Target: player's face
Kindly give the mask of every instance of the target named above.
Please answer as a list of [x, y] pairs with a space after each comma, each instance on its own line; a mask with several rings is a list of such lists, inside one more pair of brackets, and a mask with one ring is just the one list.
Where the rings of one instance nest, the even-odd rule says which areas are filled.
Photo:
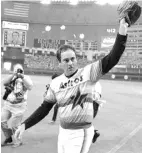
[[61, 66], [63, 69], [66, 76], [72, 75], [77, 69], [78, 68], [77, 65], [77, 61], [76, 56], [74, 52], [75, 51], [73, 51], [70, 49], [69, 49], [66, 51], [61, 53]]

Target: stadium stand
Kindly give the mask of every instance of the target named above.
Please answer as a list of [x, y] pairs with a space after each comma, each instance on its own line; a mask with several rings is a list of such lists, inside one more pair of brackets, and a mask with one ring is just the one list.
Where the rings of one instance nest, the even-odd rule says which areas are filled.
[[[2, 35], [1, 59], [2, 59], [1, 67], [4, 72], [4, 62], [10, 61], [12, 65], [16, 62], [20, 60], [23, 64], [26, 69], [26, 73], [38, 73], [43, 74], [47, 72], [51, 72], [59, 70], [58, 63], [55, 54], [58, 47], [63, 44], [69, 44], [74, 45], [76, 49], [79, 53], [77, 58], [78, 58], [79, 67], [82, 67], [88, 64], [101, 58], [108, 53], [111, 49], [113, 43], [113, 39], [117, 33], [118, 23], [116, 20], [118, 16], [116, 10], [118, 6], [104, 5], [103, 7], [95, 4], [91, 5], [79, 5], [76, 7], [72, 7], [69, 5], [54, 5], [43, 5], [36, 2], [28, 2], [24, 4], [21, 2], [16, 3], [11, 1], [2, 1], [2, 18], [1, 20], [3, 24], [1, 33]], [[128, 39], [125, 52], [118, 64], [119, 68], [115, 68], [115, 72], [138, 73], [142, 73], [142, 18], [140, 18], [138, 22], [133, 26], [129, 28], [128, 35]], [[26, 29], [16, 31], [19, 32], [21, 40], [19, 48], [14, 46], [8, 41], [12, 38], [10, 36], [13, 31], [14, 30], [3, 26], [9, 25], [7, 26], [12, 26], [17, 23]], [[27, 7], [25, 13], [24, 10], [21, 16], [13, 14], [9, 14], [12, 12], [7, 12], [9, 9], [12, 10], [13, 6], [19, 7], [22, 9], [22, 6]], [[91, 61], [89, 57], [88, 59], [89, 50], [93, 52], [93, 57]], [[63, 30], [60, 27], [63, 23], [67, 28]], [[111, 45], [111, 47], [102, 48], [102, 44], [104, 45]], [[80, 34], [84, 33], [85, 38], [80, 38]], [[54, 15], [52, 14], [53, 10], [57, 12]], [[105, 40], [106, 44], [103, 44], [103, 40]], [[13, 50], [9, 49], [9, 47], [13, 47]], [[52, 23], [49, 27], [48, 23]], [[36, 11], [38, 10], [40, 4], [40, 10]], [[96, 15], [99, 13], [99, 17]], [[102, 39], [105, 37], [108, 39]], [[63, 16], [60, 14], [64, 14]], [[114, 71], [112, 70], [110, 73]]]

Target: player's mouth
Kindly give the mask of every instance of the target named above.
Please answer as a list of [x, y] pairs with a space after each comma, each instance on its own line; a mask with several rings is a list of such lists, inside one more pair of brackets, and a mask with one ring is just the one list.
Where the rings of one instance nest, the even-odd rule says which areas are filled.
[[73, 67], [69, 67], [68, 69], [69, 71], [73, 71]]

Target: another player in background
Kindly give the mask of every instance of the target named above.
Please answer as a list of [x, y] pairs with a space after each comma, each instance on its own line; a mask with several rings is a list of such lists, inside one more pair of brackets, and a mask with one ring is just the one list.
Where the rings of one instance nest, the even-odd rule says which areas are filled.
[[[102, 94], [102, 87], [99, 81], [97, 82], [96, 82], [92, 91], [93, 101], [93, 108], [94, 112], [93, 113], [93, 117], [95, 118], [98, 112], [98, 111], [102, 106], [105, 102], [104, 100], [101, 100]], [[92, 141], [94, 143], [95, 143], [97, 139], [100, 135], [101, 134], [97, 131], [99, 130], [94, 130], [94, 135]]]
[[[5, 79], [3, 83], [5, 87], [6, 90], [4, 95], [3, 97], [4, 101], [4, 105], [2, 109], [1, 116], [1, 128], [6, 138], [2, 143], [1, 146], [7, 146], [8, 144], [13, 142], [13, 141], [12, 137], [15, 132], [17, 128], [21, 123], [25, 110], [26, 112], [27, 104], [27, 98], [28, 90], [31, 90], [33, 85], [32, 81], [29, 76], [24, 75], [24, 71], [22, 66], [20, 64], [16, 64], [14, 68], [14, 71], [12, 75]], [[15, 139], [13, 147], [17, 147], [22, 144], [22, 142]], [[7, 123], [9, 120], [10, 118], [11, 120], [11, 128], [9, 128]]]
[[15, 134], [15, 137], [20, 139], [23, 134], [25, 130], [31, 127], [43, 119], [47, 115], [56, 102], [59, 106], [59, 111], [60, 123], [58, 141], [58, 153], [88, 153], [89, 149], [91, 145], [94, 133], [94, 128], [92, 124], [93, 118], [93, 101], [92, 90], [95, 83], [112, 68], [117, 64], [125, 49], [127, 38], [127, 29], [128, 25], [125, 21], [125, 18], [120, 21], [119, 33], [117, 35], [114, 46], [108, 55], [97, 61], [84, 67], [84, 68], [79, 69], [77, 65], [77, 61], [76, 52], [74, 47], [68, 45], [64, 45], [59, 48], [57, 52], [57, 59], [59, 60], [60, 64], [65, 73], [54, 79], [53, 79], [47, 92], [44, 98], [44, 101], [40, 107], [29, 117], [23, 122], [21, 126], [19, 126]]

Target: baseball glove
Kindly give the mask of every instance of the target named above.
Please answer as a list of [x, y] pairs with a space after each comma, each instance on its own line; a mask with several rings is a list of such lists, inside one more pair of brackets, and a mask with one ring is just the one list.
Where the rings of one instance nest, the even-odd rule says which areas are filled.
[[128, 27], [129, 27], [135, 23], [139, 18], [141, 14], [141, 8], [136, 1], [131, 1], [127, 0], [127, 1], [125, 0], [124, 2], [119, 5], [117, 10], [118, 12], [119, 17], [119, 21], [124, 18], [126, 19], [124, 20], [128, 23]]

